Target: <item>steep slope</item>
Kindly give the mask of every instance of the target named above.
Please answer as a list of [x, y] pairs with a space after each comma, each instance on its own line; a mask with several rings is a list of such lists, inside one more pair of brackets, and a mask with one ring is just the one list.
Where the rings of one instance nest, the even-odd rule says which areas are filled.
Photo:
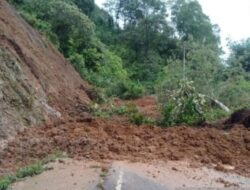
[[50, 121], [55, 118], [65, 117], [68, 115], [73, 116], [81, 112], [87, 112], [90, 100], [86, 92], [91, 88], [86, 82], [84, 82], [73, 68], [55, 48], [48, 42], [35, 30], [26, 23], [8, 4], [5, 0], [0, 0], [0, 140], [5, 139], [9, 136], [15, 134], [17, 130], [21, 129], [26, 126], [33, 126], [46, 121]]

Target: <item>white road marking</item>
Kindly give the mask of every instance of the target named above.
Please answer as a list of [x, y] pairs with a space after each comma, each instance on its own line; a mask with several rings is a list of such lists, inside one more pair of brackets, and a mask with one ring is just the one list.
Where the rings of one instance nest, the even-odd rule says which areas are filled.
[[122, 189], [123, 177], [124, 173], [123, 170], [120, 170], [119, 176], [118, 179], [116, 186], [116, 190], [121, 190]]

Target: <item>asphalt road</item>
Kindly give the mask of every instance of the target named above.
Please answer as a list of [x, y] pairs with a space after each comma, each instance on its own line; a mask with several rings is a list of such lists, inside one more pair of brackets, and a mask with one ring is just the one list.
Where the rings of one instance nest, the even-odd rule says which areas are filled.
[[[220, 172], [207, 168], [191, 168], [187, 162], [162, 162], [142, 163], [120, 162], [119, 161], [106, 164], [100, 163], [93, 161], [87, 161], [89, 162], [66, 159], [59, 162], [51, 163], [46, 166], [48, 170], [39, 175], [32, 177], [28, 177], [13, 184], [10, 189], [13, 190], [175, 190], [179, 188], [179, 190], [187, 188], [191, 189], [198, 188], [202, 189], [209, 188], [219, 189], [229, 185], [233, 187], [241, 188], [250, 190], [250, 178], [248, 178], [234, 174]], [[106, 171], [106, 166], [109, 172], [105, 175], [102, 171]]]
[[106, 190], [166, 190], [169, 189], [147, 178], [139, 176], [136, 174], [130, 171], [128, 171], [123, 168], [118, 168], [114, 167], [109, 170], [109, 172], [105, 178], [105, 180], [103, 184], [103, 189]]

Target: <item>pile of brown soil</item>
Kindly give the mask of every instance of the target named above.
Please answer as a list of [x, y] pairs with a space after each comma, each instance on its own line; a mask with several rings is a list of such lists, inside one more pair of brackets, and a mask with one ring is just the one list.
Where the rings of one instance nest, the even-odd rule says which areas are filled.
[[228, 164], [235, 167], [235, 172], [242, 174], [246, 176], [250, 176], [250, 130], [240, 126], [233, 128], [227, 132], [214, 128], [201, 128], [179, 127], [162, 129], [157, 127], [143, 126], [137, 127], [130, 124], [125, 120], [118, 118], [114, 118], [109, 120], [96, 119], [85, 122], [76, 121], [56, 123], [36, 128], [28, 128], [21, 132], [16, 136], [15, 140], [9, 143], [7, 148], [0, 155], [0, 171], [2, 174], [13, 170], [19, 167], [33, 162], [42, 158], [56, 150], [66, 151], [70, 157], [77, 158], [84, 158], [98, 160], [107, 160], [105, 159], [117, 160], [146, 161], [156, 159], [165, 160], [179, 160], [186, 159], [191, 160], [195, 163], [201, 163], [207, 165], [213, 166], [224, 164]]

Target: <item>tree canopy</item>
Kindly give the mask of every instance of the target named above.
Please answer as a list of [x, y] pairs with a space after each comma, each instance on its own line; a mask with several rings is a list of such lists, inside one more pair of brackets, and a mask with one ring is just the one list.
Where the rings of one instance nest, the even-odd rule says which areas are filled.
[[230, 58], [229, 60], [229, 64], [232, 66], [241, 66], [246, 72], [250, 72], [250, 38], [245, 40], [244, 40], [240, 42], [234, 42], [230, 44], [231, 52]]
[[[194, 81], [194, 88], [205, 94], [218, 99], [233, 107], [238, 107], [245, 101], [250, 88], [249, 84], [250, 76], [250, 39], [231, 43], [231, 53], [226, 63], [221, 58], [219, 27], [210, 21], [209, 17], [204, 13], [201, 6], [197, 0], [107, 0], [104, 9], [97, 6], [93, 0], [8, 0], [18, 9], [20, 14], [32, 25], [45, 34], [74, 66], [81, 76], [97, 87], [105, 91], [107, 96], [118, 96], [124, 98], [134, 98], [146, 93], [157, 93], [162, 90], [173, 90], [178, 87], [179, 82], [184, 76], [189, 80]], [[240, 91], [240, 94], [228, 93], [232, 91]], [[185, 61], [185, 70], [183, 68]]]
[[172, 3], [172, 8], [171, 6], [172, 14], [172, 19], [180, 36], [183, 40], [187, 40], [190, 36], [191, 37], [196, 41], [207, 44], [212, 44], [216, 46], [219, 44], [220, 40], [219, 33], [219, 29], [217, 25], [213, 25], [210, 20], [208, 16], [203, 13], [201, 5], [199, 4], [197, 0], [174, 0]]

